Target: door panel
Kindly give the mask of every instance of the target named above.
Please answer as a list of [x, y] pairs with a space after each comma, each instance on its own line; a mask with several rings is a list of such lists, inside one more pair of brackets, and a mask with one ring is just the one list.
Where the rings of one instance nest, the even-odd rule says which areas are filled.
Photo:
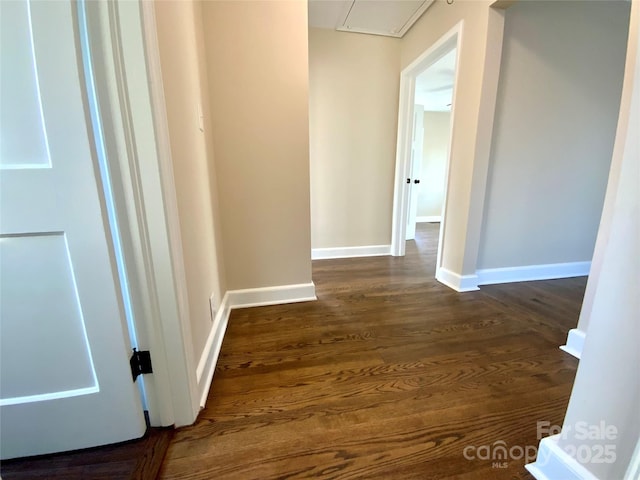
[[[4, 279], [2, 290], [3, 319], [21, 319], [16, 321], [3, 322], [0, 343], [2, 362], [0, 366], [0, 391], [6, 404], [43, 399], [49, 394], [64, 392], [69, 396], [79, 391], [85, 393], [99, 391], [89, 346], [86, 341], [86, 332], [67, 244], [64, 234], [51, 232], [50, 234], [5, 236], [0, 244], [3, 259], [0, 268], [0, 278]], [[55, 359], [55, 362], [15, 362], [10, 359], [20, 359], [28, 347], [27, 343], [40, 346], [42, 359]], [[64, 342], [48, 341], [57, 337], [64, 338]]]
[[411, 156], [411, 167], [409, 192], [409, 208], [407, 222], [405, 240], [411, 240], [415, 238], [418, 198], [420, 183], [415, 183], [419, 178], [421, 168], [423, 153], [424, 123], [424, 106], [416, 104], [414, 107], [414, 117], [412, 137]]
[[140, 437], [146, 429], [140, 401], [129, 371], [125, 324], [110, 241], [110, 233], [99, 181], [99, 171], [92, 145], [81, 72], [81, 58], [72, 3], [68, 2], [0, 2], [0, 95], [0, 259], [0, 456], [8, 458], [83, 448]]
[[[0, 44], [2, 48], [0, 59], [0, 67], [3, 72], [11, 72], [11, 75], [3, 75], [0, 87], [0, 98], [3, 104], [1, 111], [2, 138], [0, 144], [0, 167], [5, 168], [40, 168], [50, 166], [50, 158], [42, 114], [34, 51], [30, 23], [30, 13], [26, 2], [6, 2], [2, 7], [2, 13], [0, 33]], [[22, 141], [28, 134], [30, 141]]]

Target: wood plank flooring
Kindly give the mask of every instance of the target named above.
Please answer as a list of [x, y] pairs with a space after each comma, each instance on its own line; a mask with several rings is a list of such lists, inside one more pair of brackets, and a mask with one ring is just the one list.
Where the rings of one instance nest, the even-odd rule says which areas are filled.
[[536, 421], [562, 424], [578, 361], [558, 349], [577, 322], [587, 278], [533, 282], [482, 287], [481, 291], [458, 294], [434, 280], [438, 224], [420, 224], [415, 242], [409, 242], [405, 258], [383, 257], [314, 261], [313, 274], [319, 301], [233, 311], [207, 403], [196, 424], [176, 431], [158, 477], [164, 479], [280, 479], [307, 478], [340, 479], [531, 479], [523, 467], [525, 459], [507, 459], [497, 469], [490, 459], [465, 459], [465, 447], [493, 446], [501, 440], [508, 448], [538, 446]]
[[0, 466], [0, 474], [3, 480], [28, 480], [35, 479], [58, 480], [152, 480], [156, 478], [166, 451], [175, 430], [168, 428], [150, 428], [142, 439], [100, 447], [56, 454], [5, 461]]

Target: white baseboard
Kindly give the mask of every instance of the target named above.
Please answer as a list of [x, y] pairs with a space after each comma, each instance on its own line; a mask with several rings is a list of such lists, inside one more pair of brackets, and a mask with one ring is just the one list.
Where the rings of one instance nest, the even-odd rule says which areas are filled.
[[305, 284], [299, 284], [237, 290], [232, 290], [227, 292], [229, 307], [232, 309], [281, 304], [293, 303], [317, 300], [315, 293], [315, 286], [313, 282]]
[[317, 300], [315, 293], [315, 284], [311, 283], [227, 291], [224, 296], [216, 315], [196, 369], [196, 378], [200, 395], [200, 407], [204, 408], [213, 378], [217, 361], [219, 356], [230, 315], [232, 309], [250, 307], [292, 303]]
[[223, 338], [226, 331], [231, 309], [228, 302], [228, 294], [225, 294], [217, 312], [198, 364], [196, 370], [196, 379], [200, 395], [200, 408], [204, 408], [214, 374], [215, 368], [222, 345]]
[[584, 466], [566, 452], [558, 445], [558, 441], [560, 434], [544, 438], [540, 441], [536, 462], [524, 466], [537, 480], [597, 480], [597, 478]]
[[591, 262], [579, 262], [537, 265], [488, 269], [477, 269], [478, 285], [482, 285], [528, 281], [555, 279], [582, 276], [588, 275], [590, 270]]
[[391, 255], [391, 245], [374, 245], [370, 246], [341, 247], [329, 248], [316, 248], [312, 249], [312, 260], [360, 257], [377, 256], [384, 256]]
[[441, 222], [441, 217], [442, 216], [439, 215], [435, 216], [420, 216], [416, 217], [416, 222], [419, 223], [437, 223]]
[[479, 290], [478, 286], [477, 277], [476, 275], [460, 275], [442, 267], [438, 269], [436, 276], [436, 280], [453, 289], [459, 292], [466, 292]]
[[586, 336], [585, 332], [578, 329], [571, 329], [568, 334], [567, 340], [565, 345], [558, 347], [562, 350], [566, 352], [579, 359], [581, 358], [581, 354], [584, 344]]

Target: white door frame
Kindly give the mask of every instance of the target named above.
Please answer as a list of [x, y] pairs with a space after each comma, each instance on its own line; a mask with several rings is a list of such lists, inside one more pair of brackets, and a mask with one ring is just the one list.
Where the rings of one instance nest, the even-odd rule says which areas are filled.
[[185, 275], [165, 106], [161, 78], [153, 2], [118, 0], [110, 2], [86, 2], [89, 43], [92, 55], [91, 69], [95, 83], [98, 117], [103, 128], [103, 139], [123, 248], [127, 280], [131, 294], [138, 349], [151, 351], [153, 374], [143, 378], [151, 426], [188, 425], [194, 422], [200, 407], [190, 329]]
[[[453, 129], [454, 116], [456, 101], [456, 94], [463, 27], [462, 20], [444, 35], [401, 72], [397, 145], [392, 228], [392, 238], [391, 251], [393, 256], [404, 256], [406, 244], [406, 227], [409, 211], [409, 198], [410, 186], [406, 184], [411, 165], [411, 144], [413, 125], [415, 86], [417, 76], [454, 48], [457, 48], [455, 73], [451, 114], [451, 133]], [[449, 185], [449, 174], [451, 155], [451, 143], [452, 137], [450, 132], [447, 158], [445, 169], [445, 185], [436, 266], [436, 273], [441, 266]]]

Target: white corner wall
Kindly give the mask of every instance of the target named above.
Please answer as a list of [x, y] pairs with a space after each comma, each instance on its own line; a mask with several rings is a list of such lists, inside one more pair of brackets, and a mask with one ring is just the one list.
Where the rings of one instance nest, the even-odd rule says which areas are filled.
[[526, 267], [536, 275], [548, 278], [587, 274], [596, 239], [613, 147], [622, 83], [630, 2], [590, 2], [559, 1], [555, 2], [518, 2], [506, 11], [502, 62], [486, 200], [478, 264], [480, 283], [492, 283], [500, 269]]
[[602, 258], [601, 267], [592, 281], [594, 293], [586, 339], [569, 404], [560, 436], [543, 438], [536, 462], [526, 467], [539, 479], [565, 478], [586, 479], [637, 479], [637, 463], [630, 467], [640, 436], [640, 377], [637, 370], [640, 360], [638, 314], [640, 310], [640, 193], [638, 187], [640, 176], [640, 96], [640, 39], [638, 32], [640, 17], [640, 4], [633, 2], [624, 88], [612, 163], [612, 172], [607, 188], [607, 207], [598, 236], [597, 255]]

